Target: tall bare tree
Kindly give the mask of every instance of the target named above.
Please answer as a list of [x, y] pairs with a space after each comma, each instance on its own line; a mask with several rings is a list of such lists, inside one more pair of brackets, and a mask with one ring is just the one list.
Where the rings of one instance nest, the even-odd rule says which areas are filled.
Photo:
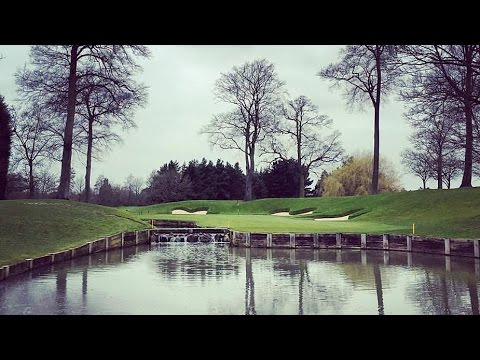
[[59, 198], [68, 198], [70, 189], [71, 171], [71, 162], [73, 142], [73, 132], [77, 101], [77, 94], [84, 90], [79, 87], [79, 81], [83, 78], [97, 79], [96, 78], [112, 80], [110, 84], [115, 84], [115, 80], [118, 76], [133, 75], [141, 68], [135, 61], [135, 56], [149, 57], [149, 51], [147, 47], [138, 45], [60, 45], [52, 46], [40, 45], [32, 46], [30, 57], [33, 68], [20, 70], [16, 76], [20, 91], [23, 97], [45, 105], [61, 113], [66, 115], [63, 140], [62, 166], [58, 194]]
[[[116, 78], [112, 79], [111, 78], [101, 79], [84, 78], [85, 84], [79, 82], [83, 90], [78, 96], [80, 106], [77, 107], [77, 114], [84, 119], [82, 126], [86, 134], [87, 141], [85, 184], [85, 201], [90, 202], [91, 184], [90, 186], [91, 175], [92, 155], [94, 140], [105, 145], [119, 139], [117, 135], [112, 132], [115, 125], [120, 125], [124, 130], [136, 126], [133, 117], [136, 108], [145, 104], [147, 95], [145, 86], [137, 83], [133, 80], [129, 74], [118, 74]], [[100, 131], [94, 133], [94, 127]]]
[[138, 196], [140, 195], [144, 181], [141, 177], [136, 177], [132, 174], [129, 174], [125, 181], [125, 188], [128, 193], [128, 200], [127, 198], [128, 203], [130, 203], [132, 194], [136, 197], [136, 200], [138, 200]]
[[230, 72], [221, 74], [215, 85], [215, 92], [216, 98], [227, 103], [234, 105], [235, 109], [230, 112], [220, 114], [213, 117], [209, 124], [202, 128], [201, 133], [208, 134], [210, 143], [223, 149], [232, 149], [240, 151], [244, 154], [246, 171], [245, 200], [253, 200], [253, 181], [255, 166], [256, 147], [262, 141], [273, 123], [284, 83], [278, 77], [275, 71], [274, 65], [265, 59], [247, 62], [240, 66], [235, 66]]
[[[338, 130], [322, 137], [322, 133], [327, 129], [331, 127], [332, 121], [328, 116], [319, 114], [317, 106], [313, 104], [311, 100], [304, 96], [300, 96], [293, 100], [289, 100], [286, 105], [282, 105], [282, 111], [283, 119], [275, 124], [270, 136], [270, 143], [265, 147], [264, 152], [273, 154], [275, 160], [279, 159], [286, 160], [290, 159], [289, 149], [294, 149], [298, 168], [299, 186], [299, 198], [305, 197], [305, 175], [310, 171], [323, 165], [340, 161], [343, 151], [339, 138], [341, 134]], [[283, 136], [287, 137], [286, 141], [280, 137]]]
[[55, 192], [57, 186], [56, 181], [56, 176], [52, 173], [47, 170], [44, 166], [38, 173], [36, 177], [35, 176], [36, 190], [40, 197], [46, 197], [51, 194]]
[[51, 157], [50, 155], [62, 146], [54, 142], [54, 138], [49, 131], [48, 114], [44, 112], [42, 108], [35, 104], [29, 108], [24, 110], [14, 117], [13, 126], [14, 141], [13, 143], [14, 155], [18, 163], [22, 163], [28, 168], [29, 190], [29, 197], [33, 198], [35, 194], [35, 179], [34, 168], [41, 164], [42, 161]]
[[426, 183], [433, 175], [430, 158], [428, 154], [424, 149], [419, 151], [418, 148], [416, 151], [408, 149], [402, 152], [401, 156], [403, 165], [413, 174], [419, 177], [422, 181], [423, 189], [426, 189]]
[[4, 101], [3, 96], [0, 96], [0, 200], [5, 199], [5, 194], [7, 186], [7, 177], [8, 173], [10, 156], [11, 146], [11, 139], [12, 135], [11, 130], [11, 115], [7, 105]]
[[335, 85], [344, 85], [344, 94], [349, 104], [362, 103], [369, 100], [372, 104], [374, 109], [374, 146], [373, 169], [370, 193], [375, 195], [378, 191], [379, 175], [379, 160], [380, 114], [381, 96], [389, 93], [396, 83], [396, 80], [399, 74], [399, 68], [397, 58], [397, 47], [389, 45], [347, 45], [341, 52], [341, 59], [338, 63], [329, 65], [318, 73], [320, 77], [333, 81]]
[[[437, 188], [441, 189], [444, 183], [449, 187], [453, 176], [458, 174], [458, 167], [461, 163], [458, 158], [460, 152], [463, 148], [464, 140], [462, 110], [456, 100], [451, 97], [451, 93], [445, 90], [449, 87], [440, 69], [431, 69], [418, 72], [410, 77], [405, 85], [405, 90], [401, 90], [401, 96], [410, 107], [405, 117], [415, 131], [410, 140], [414, 147], [427, 154], [433, 178], [437, 179]], [[449, 178], [444, 180], [444, 173]]]
[[[408, 60], [407, 63], [417, 73], [434, 71], [437, 76], [437, 79], [435, 91], [451, 101], [456, 102], [462, 113], [464, 129], [464, 165], [462, 181], [460, 187], [472, 187], [474, 117], [475, 109], [480, 103], [480, 45], [416, 45], [414, 46], [407, 46], [404, 50]], [[413, 83], [415, 83], [417, 77], [413, 77]]]

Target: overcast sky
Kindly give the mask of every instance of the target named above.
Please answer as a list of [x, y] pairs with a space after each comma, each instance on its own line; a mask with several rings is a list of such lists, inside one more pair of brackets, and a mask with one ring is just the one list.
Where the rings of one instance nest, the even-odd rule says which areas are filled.
[[[138, 127], [122, 133], [123, 143], [117, 145], [99, 161], [94, 161], [92, 167], [92, 184], [101, 173], [113, 183], [121, 184], [130, 173], [146, 179], [152, 171], [172, 159], [182, 162], [204, 157], [215, 162], [217, 158], [233, 163], [238, 161], [244, 169], [243, 157], [237, 152], [210, 148], [206, 136], [199, 133], [200, 128], [210, 120], [213, 114], [230, 108], [214, 99], [213, 92], [214, 84], [222, 72], [228, 72], [232, 67], [254, 59], [265, 58], [273, 63], [280, 78], [284, 81], [291, 97], [302, 95], [309, 97], [318, 106], [321, 113], [333, 118], [333, 128], [340, 130], [342, 143], [347, 153], [373, 151], [373, 108], [367, 103], [364, 111], [357, 110], [349, 111], [339, 89], [331, 89], [329, 82], [315, 75], [321, 68], [338, 59], [338, 51], [343, 46], [319, 45], [300, 46], [262, 45], [249, 46], [239, 45], [197, 45], [187, 46], [156, 45], [150, 47], [152, 54], [150, 59], [141, 61], [145, 71], [138, 78], [149, 87], [148, 105], [136, 112], [135, 119]], [[418, 189], [422, 182], [405, 171], [400, 162], [400, 152], [409, 146], [408, 137], [411, 131], [401, 114], [406, 110], [394, 95], [386, 100], [382, 99], [380, 131], [380, 153], [392, 162], [400, 176], [401, 185], [408, 189]], [[14, 75], [15, 71], [28, 61], [29, 46], [10, 46], [0, 45], [0, 54], [4, 56], [0, 63], [0, 94], [4, 96], [7, 103], [13, 105], [17, 96]], [[85, 160], [74, 156], [73, 161], [77, 177], [85, 175]], [[431, 180], [428, 185], [435, 188], [435, 183]], [[453, 183], [458, 186], [460, 179]]]

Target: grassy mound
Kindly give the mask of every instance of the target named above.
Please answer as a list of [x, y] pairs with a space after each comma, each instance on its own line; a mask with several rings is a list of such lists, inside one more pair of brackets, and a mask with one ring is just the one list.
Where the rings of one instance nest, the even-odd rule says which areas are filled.
[[77, 246], [100, 237], [124, 231], [128, 231], [146, 228], [148, 224], [140, 222], [138, 218], [131, 217], [126, 211], [102, 206], [62, 200], [35, 200], [0, 201], [0, 265], [10, 264], [24, 259], [43, 255]]

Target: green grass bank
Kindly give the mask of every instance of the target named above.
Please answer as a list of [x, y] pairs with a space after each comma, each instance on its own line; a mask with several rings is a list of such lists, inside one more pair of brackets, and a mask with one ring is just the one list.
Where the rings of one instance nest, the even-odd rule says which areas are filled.
[[80, 203], [74, 201], [33, 199], [27, 200], [0, 201], [0, 266], [14, 263], [18, 261], [78, 246], [92, 240], [123, 231], [137, 230], [146, 228], [148, 224], [139, 223], [138, 219], [129, 215], [126, 211], [97, 205]]
[[[413, 191], [364, 196], [292, 199], [264, 199], [247, 202], [198, 200], [169, 203], [140, 207], [125, 207], [126, 212], [140, 219], [160, 219], [193, 220], [202, 226], [227, 227], [241, 231], [282, 233], [280, 232], [317, 232], [321, 233], [338, 232], [412, 234], [412, 223], [415, 223], [415, 234], [423, 236], [448, 237], [459, 239], [480, 239], [480, 188]], [[313, 215], [285, 217], [277, 217], [269, 214], [281, 211], [289, 211], [293, 214], [314, 208]], [[347, 214], [352, 215], [350, 220], [343, 222], [325, 222], [313, 221], [314, 218], [342, 216]], [[173, 209], [180, 209], [192, 211], [208, 209], [208, 215], [170, 215]]]

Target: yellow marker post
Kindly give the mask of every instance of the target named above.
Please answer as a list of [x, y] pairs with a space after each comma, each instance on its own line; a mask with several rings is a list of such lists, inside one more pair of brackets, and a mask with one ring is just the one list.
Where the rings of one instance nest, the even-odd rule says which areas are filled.
[[413, 223], [412, 226], [412, 234], [415, 234], [415, 223]]

